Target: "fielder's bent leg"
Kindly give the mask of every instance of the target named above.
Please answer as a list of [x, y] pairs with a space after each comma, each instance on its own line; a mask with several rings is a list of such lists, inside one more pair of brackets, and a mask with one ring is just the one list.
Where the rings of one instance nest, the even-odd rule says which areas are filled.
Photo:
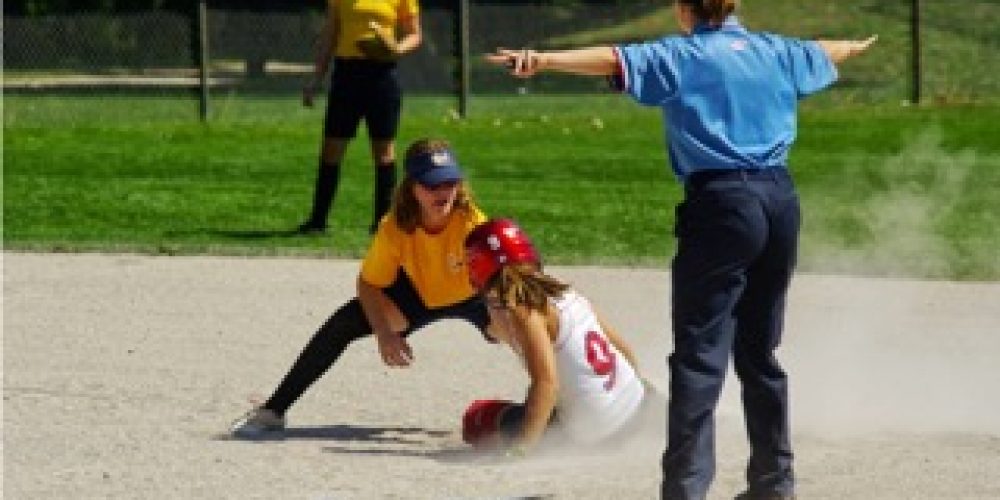
[[264, 406], [279, 415], [284, 415], [289, 407], [321, 376], [332, 366], [350, 343], [359, 338], [371, 334], [371, 328], [363, 312], [359, 300], [355, 298], [336, 311], [315, 334], [300, 354], [287, 374]]

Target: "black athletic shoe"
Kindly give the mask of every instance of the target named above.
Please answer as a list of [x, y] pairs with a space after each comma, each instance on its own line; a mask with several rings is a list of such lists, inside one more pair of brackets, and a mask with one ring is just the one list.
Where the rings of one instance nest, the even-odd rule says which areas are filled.
[[786, 494], [773, 492], [765, 493], [753, 493], [746, 491], [737, 495], [734, 500], [795, 500], [795, 494]]

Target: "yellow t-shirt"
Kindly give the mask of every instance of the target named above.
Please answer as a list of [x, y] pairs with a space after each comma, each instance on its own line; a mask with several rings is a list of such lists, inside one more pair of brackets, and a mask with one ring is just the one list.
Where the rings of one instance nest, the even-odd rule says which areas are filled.
[[401, 19], [409, 18], [417, 15], [419, 11], [418, 0], [328, 0], [328, 12], [332, 25], [336, 27], [336, 38], [333, 42], [333, 54], [337, 57], [357, 58], [363, 56], [356, 44], [359, 40], [373, 36], [374, 32], [369, 25], [372, 20], [388, 29], [395, 38], [397, 25]]
[[469, 281], [464, 252], [464, 240], [472, 229], [486, 220], [486, 216], [476, 206], [468, 211], [460, 209], [454, 211], [446, 227], [440, 233], [428, 234], [419, 227], [410, 235], [400, 229], [392, 215], [383, 218], [361, 267], [361, 278], [368, 284], [383, 288], [392, 284], [401, 268], [411, 280], [426, 306], [436, 308], [451, 305], [470, 298], [474, 293]]

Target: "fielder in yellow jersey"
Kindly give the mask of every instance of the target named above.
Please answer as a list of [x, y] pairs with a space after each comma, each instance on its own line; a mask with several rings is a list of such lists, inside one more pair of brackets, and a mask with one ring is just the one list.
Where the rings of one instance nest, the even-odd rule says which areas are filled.
[[333, 40], [334, 48], [333, 53], [334, 57], [357, 58], [367, 57], [372, 54], [367, 53], [358, 45], [368, 40], [377, 40], [386, 44], [392, 53], [392, 44], [398, 44], [399, 31], [398, 27], [402, 21], [408, 22], [419, 15], [419, 7], [416, 0], [328, 0], [328, 20], [336, 26]]
[[402, 91], [397, 70], [397, 61], [417, 48], [423, 42], [417, 0], [328, 0], [328, 14], [315, 43], [314, 73], [303, 89], [303, 104], [311, 108], [332, 64], [332, 72], [324, 122], [323, 139], [310, 214], [297, 230], [303, 234], [321, 234], [327, 230], [329, 214], [338, 189], [342, 162], [347, 146], [353, 139], [362, 120], [366, 124], [375, 173], [375, 193], [370, 230], [373, 234], [381, 217], [389, 210], [396, 179], [395, 138], [401, 117]]
[[335, 362], [350, 342], [374, 333], [382, 360], [389, 366], [404, 367], [413, 362], [413, 353], [406, 339], [410, 334], [435, 321], [448, 318], [463, 319], [474, 325], [485, 336], [490, 321], [484, 301], [471, 288], [463, 243], [468, 234], [486, 218], [475, 205], [450, 146], [441, 140], [420, 140], [411, 145], [406, 154], [406, 177], [396, 192], [391, 211], [381, 221], [358, 277], [357, 286], [358, 295], [335, 311], [313, 336], [280, 384], [264, 404], [251, 410], [232, 425], [231, 432], [235, 437], [259, 438], [284, 429], [286, 410]]
[[361, 269], [361, 279], [374, 286], [383, 288], [392, 285], [401, 270], [407, 275], [427, 307], [436, 308], [451, 305], [465, 300], [473, 294], [465, 267], [463, 243], [466, 236], [472, 229], [486, 220], [485, 215], [477, 208], [471, 205], [466, 209], [457, 210], [442, 230], [432, 234], [419, 227], [409, 233], [401, 229], [393, 217], [384, 217], [372, 242]]

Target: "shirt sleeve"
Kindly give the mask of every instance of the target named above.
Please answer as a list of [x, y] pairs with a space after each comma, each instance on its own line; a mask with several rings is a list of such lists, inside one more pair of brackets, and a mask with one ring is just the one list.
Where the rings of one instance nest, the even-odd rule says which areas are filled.
[[477, 206], [474, 205], [470, 207], [471, 209], [471, 219], [472, 223], [471, 225], [473, 228], [487, 221], [487, 217], [483, 211]]
[[785, 38], [786, 69], [799, 97], [804, 97], [824, 89], [834, 83], [838, 77], [837, 69], [830, 57], [817, 42]]
[[621, 90], [629, 94], [640, 104], [652, 106], [660, 105], [676, 95], [679, 85], [679, 75], [676, 50], [669, 37], [658, 41], [614, 47], [619, 61], [621, 76], [611, 81]]
[[387, 287], [394, 281], [401, 265], [401, 258], [398, 245], [393, 237], [395, 231], [384, 220], [374, 238], [361, 265], [361, 277], [366, 283], [378, 287]]

